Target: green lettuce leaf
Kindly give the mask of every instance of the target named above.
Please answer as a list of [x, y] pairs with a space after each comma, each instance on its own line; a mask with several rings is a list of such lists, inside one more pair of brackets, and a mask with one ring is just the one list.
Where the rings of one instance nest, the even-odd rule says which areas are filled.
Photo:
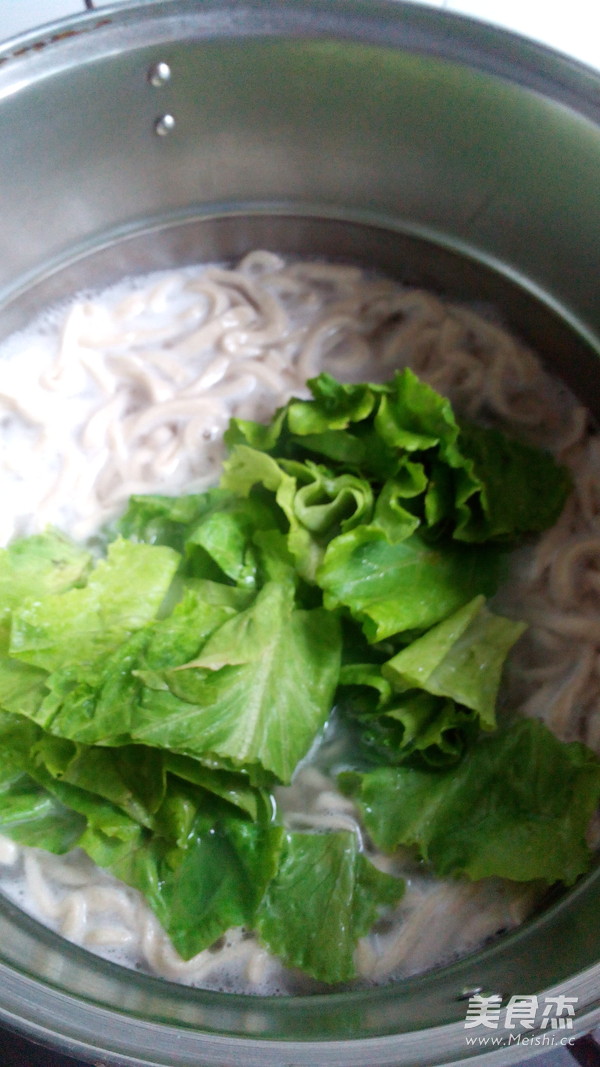
[[427, 479], [423, 466], [406, 460], [400, 467], [395, 478], [385, 482], [376, 501], [373, 519], [373, 525], [381, 529], [389, 542], [393, 544], [405, 539], [417, 530], [422, 521], [419, 515], [410, 510], [410, 505], [415, 506], [415, 497], [418, 511], [418, 498], [422, 496], [427, 486]]
[[81, 546], [74, 543], [58, 531], [49, 530], [44, 533], [15, 541], [5, 549], [0, 549], [0, 620], [11, 609], [16, 607], [25, 599], [42, 595], [61, 593], [84, 582], [91, 565], [91, 554]]
[[478, 734], [479, 725], [477, 713], [450, 700], [437, 697], [423, 691], [413, 690], [393, 697], [386, 706], [374, 711], [362, 706], [352, 694], [347, 705], [342, 703], [341, 710], [358, 724], [357, 743], [365, 747], [372, 761], [381, 762], [393, 766], [409, 762], [435, 767], [442, 767], [457, 763]]
[[155, 618], [164, 600], [178, 566], [180, 556], [171, 549], [117, 540], [110, 545], [106, 560], [101, 560], [91, 574], [85, 587], [71, 589], [61, 594], [40, 595], [26, 601], [13, 610], [9, 654], [37, 667], [53, 670], [69, 663], [85, 663], [116, 647], [134, 631]]
[[316, 577], [324, 593], [324, 605], [329, 611], [344, 605], [361, 624], [369, 641], [378, 641], [409, 630], [426, 630], [479, 594], [492, 595], [498, 584], [500, 561], [497, 549], [490, 546], [442, 545], [425, 541], [418, 533], [397, 543], [389, 543], [383, 531], [374, 526], [361, 526], [347, 534], [342, 534], [330, 543]]
[[151, 637], [151, 630], [143, 628], [124, 641], [116, 650], [88, 664], [66, 666], [53, 671], [47, 678], [44, 697], [37, 708], [28, 712], [30, 718], [54, 736], [89, 745], [107, 745], [118, 746], [130, 743], [132, 739], [132, 725], [136, 720], [137, 708], [141, 699], [142, 683], [133, 672], [140, 664]]
[[232, 926], [253, 926], [257, 905], [276, 870], [282, 833], [279, 828], [229, 816], [225, 819], [209, 809], [194, 816], [183, 847], [174, 848], [167, 839], [138, 828], [129, 840], [124, 842], [91, 829], [82, 838], [80, 844], [92, 859], [122, 881], [141, 891], [180, 955], [186, 960], [211, 945]]
[[202, 515], [208, 511], [217, 499], [223, 495], [220, 489], [213, 489], [204, 493], [176, 496], [154, 495], [138, 495], [130, 497], [125, 513], [106, 529], [106, 537], [109, 542], [119, 536], [131, 541], [170, 547], [183, 554], [188, 533]]
[[370, 520], [373, 512], [373, 494], [368, 481], [349, 474], [335, 475], [326, 468], [309, 460], [302, 463], [283, 459], [279, 460], [244, 445], [238, 445], [232, 452], [225, 464], [223, 482], [228, 488], [247, 496], [257, 486], [274, 494], [274, 503], [281, 511], [282, 522], [288, 526], [287, 545], [298, 572], [305, 579], [313, 582], [316, 569], [322, 558], [325, 545], [335, 536]]
[[539, 533], [552, 526], [559, 517], [572, 484], [567, 469], [557, 464], [550, 455], [538, 449], [509, 438], [498, 430], [474, 426], [462, 426], [459, 443], [460, 448], [480, 486], [478, 496], [460, 509], [462, 514], [454, 536], [465, 541], [504, 540], [517, 541], [527, 535]]
[[5, 711], [18, 713], [34, 717], [46, 693], [46, 682], [48, 675], [47, 671], [19, 661], [7, 656], [0, 655], [0, 708]]
[[[143, 893], [178, 950], [186, 958], [206, 947], [232, 925], [250, 924], [266, 886], [276, 872], [282, 831], [265, 818], [249, 822], [193, 784], [179, 783], [170, 774], [165, 788], [165, 769], [152, 769], [146, 761], [160, 762], [162, 754], [141, 750], [90, 750], [45, 736], [40, 729], [23, 718], [0, 713], [0, 831], [21, 843], [61, 853], [75, 846], [83, 849], [94, 861]], [[155, 814], [152, 833], [139, 819], [141, 799]], [[172, 770], [186, 775], [185, 761], [174, 760]], [[133, 788], [136, 768], [139, 776]]]
[[600, 800], [600, 764], [590, 751], [578, 743], [563, 744], [539, 721], [522, 719], [478, 740], [457, 766], [445, 771], [427, 770], [410, 766], [380, 768], [365, 774], [346, 772], [338, 776], [341, 790], [356, 800], [367, 830], [377, 846], [388, 853], [401, 845], [414, 846], [439, 876], [467, 876], [473, 880], [495, 876], [517, 881], [540, 880], [570, 884], [589, 867], [591, 854], [585, 837], [589, 821]]
[[253, 536], [256, 531], [278, 530], [278, 510], [255, 498], [244, 498], [234, 493], [220, 490], [214, 502], [190, 529], [185, 540], [185, 550], [188, 561], [187, 567], [195, 574], [201, 574], [201, 565], [197, 550], [201, 549], [220, 570], [225, 578], [249, 589], [254, 589], [259, 579], [260, 567]]
[[468, 542], [498, 541], [514, 542], [548, 527], [557, 520], [570, 488], [570, 477], [548, 454], [508, 438], [495, 430], [459, 425], [449, 402], [406, 367], [383, 385], [343, 385], [325, 373], [308, 382], [314, 399], [306, 401], [294, 400], [278, 412], [270, 428], [250, 423], [232, 423], [227, 443], [265, 450], [278, 459], [310, 460], [314, 456], [325, 458], [334, 473], [366, 478], [379, 487], [388, 479], [395, 479], [408, 458], [417, 461], [427, 475], [419, 506], [409, 511], [432, 529]]
[[380, 872], [366, 860], [360, 851], [355, 834], [342, 831], [329, 834], [285, 833], [280, 865], [259, 906], [256, 921], [257, 933], [270, 950], [281, 957], [288, 966], [297, 967], [320, 981], [331, 983], [351, 980], [356, 974], [353, 956], [358, 938], [365, 935], [385, 908], [395, 904], [403, 894], [404, 882]]
[[26, 720], [0, 711], [0, 832], [21, 844], [44, 848], [53, 852], [64, 853], [74, 846], [85, 827], [85, 818], [70, 810], [41, 786], [23, 769], [30, 760], [29, 754], [39, 735], [38, 729]]
[[333, 430], [347, 429], [352, 424], [363, 422], [373, 414], [379, 393], [383, 392], [383, 387], [366, 383], [346, 384], [340, 382], [327, 373], [322, 373], [307, 383], [313, 395], [313, 400], [302, 401], [290, 400], [287, 411], [290, 434], [301, 436], [317, 434]]
[[164, 800], [166, 791], [166, 774], [162, 754], [156, 750], [139, 746], [126, 746], [116, 749], [84, 745], [43, 733], [31, 749], [31, 768], [43, 767], [53, 779], [72, 785], [109, 801], [139, 823], [149, 827], [153, 825], [153, 818]]
[[484, 729], [492, 729], [496, 726], [495, 708], [502, 671], [508, 652], [526, 628], [524, 624], [493, 614], [486, 609], [484, 596], [478, 596], [402, 650], [382, 666], [382, 673], [397, 692], [418, 688], [439, 697], [446, 697], [476, 712]]
[[67, 852], [77, 844], [85, 827], [85, 818], [66, 807], [26, 773], [13, 770], [0, 777], [0, 832], [22, 845], [42, 848], [50, 852], [62, 854]]
[[411, 453], [427, 451], [440, 446], [442, 456], [452, 466], [462, 466], [462, 458], [456, 447], [459, 430], [450, 402], [421, 380], [409, 368], [395, 373], [393, 378], [387, 385], [375, 417], [375, 428], [382, 441], [391, 448]]
[[245, 775], [221, 768], [207, 767], [196, 759], [165, 751], [161, 754], [164, 767], [170, 774], [196, 785], [238, 808], [253, 820], [270, 821], [273, 813], [273, 801], [265, 789], [255, 789]]
[[199, 757], [214, 755], [230, 760], [236, 767], [260, 766], [283, 781], [288, 781], [298, 761], [306, 754], [330, 712], [339, 671], [340, 637], [338, 620], [320, 609], [305, 611], [294, 608], [293, 587], [272, 582], [263, 587], [252, 606], [211, 634], [198, 657], [182, 668], [153, 673], [137, 672], [143, 685], [130, 734], [134, 740]]

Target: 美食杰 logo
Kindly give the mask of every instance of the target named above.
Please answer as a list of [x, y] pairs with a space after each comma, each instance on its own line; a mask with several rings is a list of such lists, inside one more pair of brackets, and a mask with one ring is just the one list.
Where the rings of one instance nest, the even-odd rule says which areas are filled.
[[499, 1046], [509, 1044], [518, 1044], [536, 1047], [566, 1046], [573, 1042], [568, 1032], [572, 1030], [578, 998], [561, 994], [544, 996], [530, 995], [512, 995], [504, 1005], [503, 998], [498, 994], [474, 993], [469, 997], [464, 1025], [467, 1044], [481, 1046]]

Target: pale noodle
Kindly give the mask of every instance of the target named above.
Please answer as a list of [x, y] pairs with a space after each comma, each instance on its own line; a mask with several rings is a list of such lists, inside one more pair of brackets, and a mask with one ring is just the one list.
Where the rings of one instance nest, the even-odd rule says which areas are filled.
[[[131, 282], [99, 296], [83, 298], [30, 333], [9, 341], [0, 364], [0, 418], [5, 444], [0, 473], [3, 494], [4, 540], [54, 522], [85, 538], [119, 510], [131, 493], [196, 491], [215, 483], [223, 455], [222, 434], [231, 416], [264, 419], [292, 395], [306, 395], [305, 379], [325, 369], [345, 380], [386, 379], [395, 368], [406, 364], [451, 399], [461, 414], [503, 427], [554, 452], [573, 472], [574, 492], [560, 520], [536, 545], [515, 555], [512, 579], [497, 600], [499, 608], [532, 624], [512, 655], [503, 692], [504, 702], [543, 720], [562, 740], [581, 739], [600, 754], [600, 439], [589, 431], [587, 412], [541, 366], [537, 358], [494, 319], [352, 267], [319, 262], [287, 262], [269, 251], [248, 254], [235, 269], [213, 266], [175, 271]], [[176, 981], [261, 992], [303, 988], [245, 930], [230, 930], [218, 945], [182, 962], [140, 896], [93, 866], [84, 855], [53, 856], [0, 839], [0, 888], [49, 925], [94, 951]], [[358, 972], [369, 982], [412, 973], [474, 948], [499, 931], [518, 925], [537, 902], [537, 890], [492, 880], [476, 884], [434, 881], [403, 850], [391, 858], [377, 853], [366, 838], [364, 846], [375, 865], [407, 878], [407, 892], [393, 916], [358, 944]], [[278, 797], [287, 825], [309, 830], [344, 829], [362, 835], [355, 809], [318, 765], [306, 764]], [[600, 837], [600, 821], [589, 832], [594, 842]]]

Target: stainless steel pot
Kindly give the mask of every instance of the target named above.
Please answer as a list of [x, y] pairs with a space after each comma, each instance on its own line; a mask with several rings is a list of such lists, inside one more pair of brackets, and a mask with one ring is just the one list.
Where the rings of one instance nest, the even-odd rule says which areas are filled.
[[[0, 334], [24, 324], [36, 308], [82, 288], [173, 263], [229, 258], [258, 245], [296, 253], [332, 255], [374, 264], [400, 277], [464, 298], [497, 304], [512, 327], [531, 342], [598, 413], [600, 319], [597, 274], [600, 239], [600, 77], [573, 62], [497, 30], [440, 12], [382, 0], [166, 0], [105, 9], [12, 42], [0, 55]], [[8, 903], [0, 904], [0, 1020], [40, 1041], [105, 1064], [310, 1067], [451, 1064], [471, 1058], [482, 1064], [510, 1063], [529, 1051], [516, 1043], [482, 1055], [465, 1044], [465, 996], [474, 989], [504, 994], [563, 993], [580, 998], [574, 1034], [587, 1031], [600, 1019], [600, 873], [598, 869], [543, 914], [482, 952], [432, 973], [379, 990], [279, 1000], [204, 993], [124, 971], [78, 949], [37, 925]]]

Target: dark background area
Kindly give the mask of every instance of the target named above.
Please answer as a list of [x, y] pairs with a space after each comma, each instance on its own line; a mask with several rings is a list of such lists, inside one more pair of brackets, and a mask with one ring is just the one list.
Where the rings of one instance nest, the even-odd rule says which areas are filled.
[[[61, 1055], [33, 1043], [22, 1037], [0, 1029], [0, 1067], [103, 1067], [102, 1061], [97, 1060], [93, 1063]], [[600, 1067], [600, 1047], [592, 1036], [587, 1036], [577, 1040], [571, 1050], [571, 1061], [574, 1067]], [[525, 1065], [515, 1065], [515, 1067], [536, 1067], [538, 1059], [534, 1058]], [[545, 1056], [542, 1061], [544, 1066], [549, 1061]]]
[[0, 1067], [90, 1067], [89, 1063], [61, 1055], [29, 1041], [17, 1035], [4, 1030], [0, 1030]]

